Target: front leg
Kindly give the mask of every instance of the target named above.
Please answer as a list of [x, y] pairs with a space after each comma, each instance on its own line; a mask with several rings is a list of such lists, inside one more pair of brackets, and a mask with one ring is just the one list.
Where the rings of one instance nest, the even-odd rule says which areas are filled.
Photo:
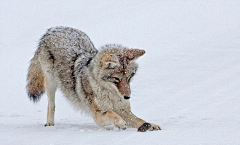
[[105, 112], [98, 110], [96, 111], [95, 111], [94, 115], [94, 119], [96, 123], [100, 126], [113, 125], [118, 128], [122, 129], [126, 129], [127, 125], [125, 121], [117, 114], [113, 111], [109, 110], [110, 111], [103, 111]]
[[148, 128], [146, 129], [152, 131], [155, 130], [161, 130], [160, 126], [150, 123], [149, 123], [146, 121], [141, 119], [136, 116], [129, 110], [130, 111], [125, 110], [123, 112], [122, 110], [119, 114], [126, 122], [128, 127], [137, 128], [144, 126], [145, 126], [145, 122], [146, 123], [150, 125], [147, 125], [145, 129]]

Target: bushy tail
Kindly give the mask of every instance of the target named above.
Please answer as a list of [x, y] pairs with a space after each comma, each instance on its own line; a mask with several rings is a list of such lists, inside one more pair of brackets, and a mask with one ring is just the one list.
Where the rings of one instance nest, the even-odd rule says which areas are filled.
[[39, 63], [37, 56], [38, 58], [37, 52], [34, 57], [31, 59], [31, 63], [28, 71], [27, 80], [27, 90], [29, 98], [34, 102], [40, 101], [39, 100], [41, 96], [44, 92], [44, 76], [41, 68], [40, 61]]

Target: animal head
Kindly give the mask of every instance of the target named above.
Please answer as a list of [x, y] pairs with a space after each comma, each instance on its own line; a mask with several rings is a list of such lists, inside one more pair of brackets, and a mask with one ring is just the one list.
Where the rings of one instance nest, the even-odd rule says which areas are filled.
[[95, 72], [96, 77], [101, 84], [103, 86], [110, 91], [114, 89], [117, 94], [125, 99], [129, 99], [131, 94], [130, 85], [131, 80], [133, 76], [134, 76], [136, 72], [138, 67], [136, 63], [134, 61], [145, 53], [145, 51], [140, 49], [131, 49], [120, 46], [114, 45], [106, 45], [97, 55], [97, 63], [96, 61], [94, 62], [99, 64], [98, 65], [97, 69]]

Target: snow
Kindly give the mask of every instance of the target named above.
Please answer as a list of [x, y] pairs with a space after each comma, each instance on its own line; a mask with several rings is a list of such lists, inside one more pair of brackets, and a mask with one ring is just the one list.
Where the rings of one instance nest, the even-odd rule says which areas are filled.
[[[11, 144], [25, 145], [38, 144], [56, 145], [73, 144], [140, 144], [190, 145], [199, 144], [236, 145], [240, 144], [240, 81], [239, 77], [240, 71], [240, 1], [236, 0], [187, 1], [183, 0], [136, 1], [76, 1], [29, 1], [1, 0], [0, 5], [0, 95], [0, 144], [6, 145]], [[159, 131], [140, 133], [136, 129], [118, 130], [102, 129], [96, 126], [92, 118], [74, 110], [60, 92], [57, 91], [55, 123], [55, 127], [45, 127], [47, 112], [47, 98], [45, 94], [37, 105], [28, 100], [25, 88], [26, 84], [26, 76], [29, 63], [38, 45], [38, 41], [48, 28], [55, 26], [66, 26], [76, 28], [86, 33], [91, 39], [97, 48], [109, 43], [115, 43], [130, 47], [146, 49], [146, 54], [137, 60], [140, 66], [132, 84], [132, 93], [131, 104], [133, 112], [141, 118], [161, 126], [163, 130]]]

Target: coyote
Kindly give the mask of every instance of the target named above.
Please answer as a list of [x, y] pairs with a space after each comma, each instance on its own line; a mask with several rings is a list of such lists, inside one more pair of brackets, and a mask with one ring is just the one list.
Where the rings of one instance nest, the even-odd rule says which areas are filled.
[[[131, 49], [113, 44], [103, 46], [100, 50], [97, 50], [87, 35], [83, 32], [74, 28], [64, 27], [54, 27], [47, 30], [47, 31], [40, 40], [38, 48], [35, 53], [34, 57], [32, 58], [27, 77], [27, 89], [28, 95], [33, 102], [38, 102], [42, 94], [46, 92], [48, 98], [47, 121], [46, 126], [54, 126], [55, 100], [55, 93], [57, 88], [60, 88], [64, 95], [72, 104], [76, 108], [92, 116], [97, 125], [102, 127], [108, 125], [113, 125], [118, 128], [125, 129], [128, 127], [137, 128], [147, 122], [135, 116], [131, 111], [129, 99], [131, 94], [130, 85], [130, 81], [135, 74], [138, 67], [135, 60], [146, 52], [140, 49]], [[149, 123], [151, 126], [148, 130], [160, 130], [160, 126]]]

